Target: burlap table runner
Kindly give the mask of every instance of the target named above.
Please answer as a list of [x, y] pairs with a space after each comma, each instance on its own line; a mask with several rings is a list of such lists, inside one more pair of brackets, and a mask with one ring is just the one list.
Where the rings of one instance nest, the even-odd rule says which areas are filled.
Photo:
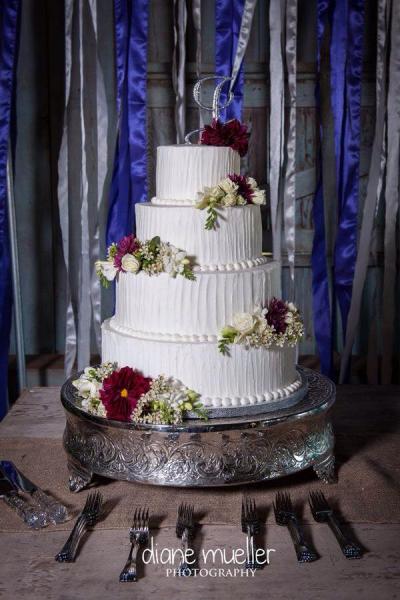
[[[306, 501], [309, 491], [322, 488], [327, 496], [335, 500], [344, 518], [349, 522], [390, 523], [400, 523], [400, 504], [399, 500], [400, 482], [400, 435], [396, 432], [387, 432], [375, 436], [336, 432], [336, 456], [338, 468], [338, 484], [324, 486], [311, 470], [277, 480], [251, 486], [232, 487], [219, 489], [185, 489], [148, 486], [126, 482], [116, 482], [97, 478], [94, 484], [103, 493], [106, 500], [106, 516], [96, 527], [109, 529], [129, 527], [135, 506], [150, 506], [154, 527], [175, 525], [177, 506], [183, 500], [194, 503], [200, 523], [229, 524], [239, 524], [241, 500], [245, 488], [254, 496], [266, 521], [273, 521], [272, 501], [277, 490], [289, 491], [295, 501], [302, 506], [304, 519], [310, 522], [312, 518]], [[55, 497], [70, 507], [73, 516], [83, 507], [88, 490], [84, 490], [77, 494], [70, 493], [67, 486], [68, 476], [65, 454], [60, 440], [39, 438], [9, 439], [0, 440], [0, 457], [12, 460], [28, 477], [45, 490], [51, 491]], [[26, 531], [28, 527], [0, 500], [0, 531]], [[70, 523], [58, 527], [59, 529], [70, 528]]]

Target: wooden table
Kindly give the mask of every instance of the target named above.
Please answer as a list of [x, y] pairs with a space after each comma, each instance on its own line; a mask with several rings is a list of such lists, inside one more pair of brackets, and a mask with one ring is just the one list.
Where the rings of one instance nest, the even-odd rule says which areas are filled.
[[[54, 556], [65, 541], [65, 532], [45, 530], [39, 532], [1, 533], [0, 599], [95, 599], [134, 598], [138, 600], [161, 598], [196, 600], [261, 598], [323, 600], [383, 599], [400, 598], [400, 524], [351, 524], [360, 541], [368, 551], [361, 561], [349, 561], [343, 557], [334, 539], [324, 525], [314, 524], [307, 530], [322, 558], [312, 564], [298, 564], [289, 537], [278, 526], [268, 524], [264, 536], [264, 548], [275, 549], [270, 554], [270, 564], [253, 576], [228, 576], [232, 565], [210, 564], [208, 576], [185, 579], [166, 575], [166, 566], [150, 564], [141, 568], [142, 577], [136, 584], [119, 584], [118, 577], [127, 553], [127, 532], [123, 529], [93, 531], [87, 538], [82, 552], [75, 564], [59, 564], [54, 561]], [[54, 401], [54, 388], [35, 388], [24, 393], [0, 426], [0, 436], [5, 437], [61, 437], [64, 425], [64, 418], [60, 403]], [[232, 550], [243, 546], [243, 537], [236, 526], [202, 526], [196, 543], [205, 549], [224, 547], [228, 557]], [[378, 396], [398, 402], [398, 388], [380, 388], [342, 386], [338, 396], [363, 394], [371, 399], [368, 411]], [[170, 526], [154, 531], [154, 543], [160, 548], [176, 548], [175, 532]], [[219, 568], [224, 568], [226, 577], [219, 576]]]

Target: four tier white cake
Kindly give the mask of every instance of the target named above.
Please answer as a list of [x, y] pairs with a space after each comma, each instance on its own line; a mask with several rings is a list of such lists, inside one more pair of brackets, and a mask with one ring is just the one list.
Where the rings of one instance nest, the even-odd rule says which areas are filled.
[[208, 407], [232, 407], [276, 401], [295, 392], [301, 385], [295, 365], [296, 351], [294, 347], [250, 348], [233, 344], [228, 357], [218, 351], [217, 337], [219, 330], [238, 313], [251, 312], [258, 306], [263, 306], [273, 297], [281, 298], [280, 264], [262, 257], [262, 232], [260, 207], [252, 204], [224, 208], [220, 215], [217, 228], [211, 232], [205, 229], [205, 213], [195, 207], [199, 192], [205, 188], [215, 186], [229, 174], [240, 172], [240, 156], [231, 148], [200, 145], [159, 146], [157, 153], [156, 197], [150, 202], [136, 205], [137, 238], [143, 240], [157, 236], [184, 250], [193, 261], [194, 282], [182, 277], [172, 278], [166, 272], [150, 278], [146, 273], [123, 273], [116, 283], [116, 310], [114, 316], [102, 324], [102, 359], [137, 368], [145, 375], [154, 377], [163, 374], [177, 379], [200, 394], [201, 402]]

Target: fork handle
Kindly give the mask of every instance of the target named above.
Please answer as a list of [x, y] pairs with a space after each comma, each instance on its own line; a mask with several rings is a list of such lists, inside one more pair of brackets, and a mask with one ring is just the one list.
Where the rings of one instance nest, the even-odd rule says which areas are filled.
[[182, 559], [179, 566], [179, 576], [188, 576], [192, 575], [192, 566], [186, 561], [187, 553], [189, 546], [189, 532], [188, 528], [185, 528], [182, 535], [181, 542]]
[[61, 523], [67, 520], [68, 514], [66, 507], [61, 504], [48, 495], [39, 488], [32, 492], [31, 496], [38, 506], [48, 514], [49, 518], [54, 524]]
[[131, 544], [130, 552], [126, 563], [121, 573], [119, 578], [121, 582], [128, 581], [137, 581], [137, 560], [139, 548], [139, 544], [137, 541], [133, 541]]
[[304, 562], [313, 562], [318, 558], [315, 552], [311, 547], [306, 541], [303, 534], [299, 521], [296, 517], [291, 517], [293, 518], [289, 518], [288, 524], [288, 528], [293, 541], [298, 561], [303, 563]]
[[339, 522], [335, 514], [333, 513], [328, 516], [328, 523], [338, 542], [345, 557], [349, 559], [361, 558], [362, 554], [361, 548], [346, 535], [345, 535]]
[[67, 540], [60, 552], [55, 557], [58, 562], [74, 562], [79, 544], [86, 530], [87, 526], [87, 521], [84, 515], [80, 515], [75, 524], [72, 530], [70, 535]]

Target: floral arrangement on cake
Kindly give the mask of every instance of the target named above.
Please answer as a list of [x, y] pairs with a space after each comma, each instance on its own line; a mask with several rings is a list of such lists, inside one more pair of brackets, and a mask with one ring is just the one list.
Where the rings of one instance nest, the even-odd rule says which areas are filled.
[[295, 346], [304, 334], [304, 326], [298, 310], [293, 303], [273, 298], [265, 308], [259, 308], [253, 313], [239, 313], [234, 316], [232, 324], [224, 327], [220, 332], [218, 339], [218, 350], [225, 355], [229, 355], [229, 344], [242, 344], [248, 348], [252, 347], [257, 348], [269, 348], [273, 346], [281, 347], [288, 346]]
[[250, 135], [247, 130], [247, 126], [241, 123], [238, 119], [233, 119], [225, 123], [223, 123], [217, 119], [214, 119], [210, 125], [206, 125], [202, 131], [200, 139], [200, 144], [206, 145], [230, 147], [234, 150], [238, 152], [241, 157], [245, 156], [248, 150], [248, 143]]
[[96, 367], [87, 367], [77, 380], [73, 381], [81, 402], [81, 408], [88, 413], [105, 418], [124, 422], [162, 424], [180, 424], [187, 410], [193, 412], [200, 418], [207, 418], [207, 413], [203, 407], [198, 401], [199, 395], [176, 380], [162, 376], [153, 379], [145, 376], [138, 371], [129, 367], [118, 368], [118, 364], [109, 362]]
[[253, 178], [235, 174], [231, 174], [216, 186], [212, 188], [206, 187], [203, 192], [199, 192], [199, 199], [195, 206], [201, 210], [207, 209], [207, 216], [205, 224], [205, 229], [210, 230], [215, 229], [218, 216], [217, 208], [237, 206], [242, 206], [248, 204], [262, 205], [266, 203], [265, 195], [265, 191], [258, 188], [258, 184]]
[[151, 276], [158, 275], [163, 272], [167, 273], [172, 277], [179, 275], [193, 281], [195, 277], [191, 268], [190, 261], [185, 252], [166, 242], [161, 241], [158, 236], [144, 242], [140, 241], [132, 234], [123, 238], [117, 243], [112, 243], [107, 250], [107, 260], [96, 262], [96, 272], [102, 283], [106, 287], [114, 280], [118, 273], [122, 272], [138, 274], [141, 270]]

